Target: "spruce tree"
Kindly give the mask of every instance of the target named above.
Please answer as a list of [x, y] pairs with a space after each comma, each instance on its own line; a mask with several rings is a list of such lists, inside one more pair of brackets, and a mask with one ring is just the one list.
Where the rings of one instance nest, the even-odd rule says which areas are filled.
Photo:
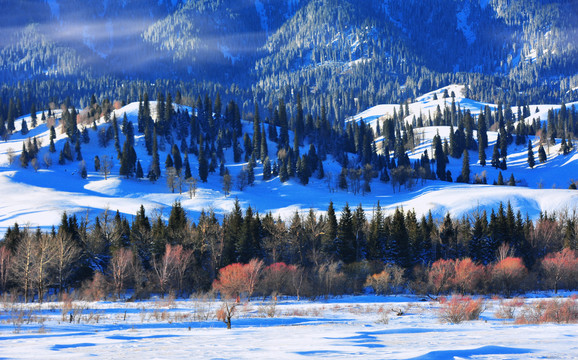
[[493, 150], [491, 162], [491, 166], [495, 168], [498, 168], [500, 164], [500, 155], [499, 151], [498, 144], [496, 143], [493, 148]]
[[266, 157], [264, 162], [263, 165], [263, 180], [269, 180], [271, 177], [271, 164], [269, 158], [270, 157]]
[[546, 152], [545, 151], [543, 146], [541, 144], [538, 151], [539, 162], [541, 163], [545, 163], [547, 160]]
[[207, 182], [207, 180], [209, 169], [209, 165], [205, 153], [203, 135], [201, 134], [200, 133], [199, 140], [198, 171], [199, 177], [202, 182]]
[[465, 183], [469, 183], [470, 177], [470, 169], [469, 158], [469, 154], [468, 150], [464, 150], [463, 153], [463, 159], [461, 175], [461, 182]]
[[192, 174], [189, 161], [188, 154], [189, 153], [185, 152], [184, 161], [185, 171], [184, 175], [185, 179], [189, 179], [192, 178]]
[[535, 165], [534, 152], [533, 154], [532, 144], [531, 140], [528, 140], [528, 164], [530, 168], [533, 168]]
[[139, 179], [144, 177], [143, 170], [139, 159], [137, 162], [136, 174], [136, 178]]
[[478, 143], [479, 162], [481, 166], [485, 166], [486, 164], [486, 158], [485, 147], [484, 149], [483, 144], [480, 140]]
[[149, 175], [149, 179], [154, 182], [155, 181], [160, 178], [161, 174], [160, 166], [160, 162], [158, 150], [158, 143], [157, 139], [156, 126], [153, 130], [152, 143], [152, 160], [151, 169]]

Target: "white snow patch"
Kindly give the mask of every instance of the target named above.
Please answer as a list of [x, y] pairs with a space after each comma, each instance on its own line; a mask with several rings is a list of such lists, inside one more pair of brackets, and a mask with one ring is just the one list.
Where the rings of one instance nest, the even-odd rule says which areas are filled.
[[57, 0], [46, 0], [50, 8], [52, 16], [53, 16], [57, 19], [60, 20], [60, 6]]
[[472, 45], [476, 41], [476, 36], [470, 25], [469, 19], [471, 9], [470, 8], [470, 2], [465, 0], [462, 10], [456, 14], [457, 16], [457, 26], [459, 30], [461, 30], [468, 44], [468, 45]]
[[262, 29], [265, 30], [267, 37], [269, 36], [268, 20], [266, 12], [263, 3], [259, 0], [255, 0], [255, 7], [258, 14], [259, 14], [261, 26]]

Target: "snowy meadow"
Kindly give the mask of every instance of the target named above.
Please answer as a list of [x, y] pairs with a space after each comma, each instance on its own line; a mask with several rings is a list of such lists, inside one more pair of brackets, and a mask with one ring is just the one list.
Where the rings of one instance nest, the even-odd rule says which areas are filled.
[[[411, 296], [351, 296], [314, 301], [286, 299], [244, 302], [236, 306], [230, 331], [216, 316], [224, 303], [207, 297], [186, 299], [160, 298], [142, 302], [86, 302], [82, 301], [46, 302], [42, 304], [18, 304], [5, 300], [1, 303], [0, 348], [2, 359], [80, 359], [92, 357], [126, 359], [150, 358], [165, 359], [189, 358], [217, 359], [272, 358], [283, 359], [316, 358], [415, 359], [574, 359], [578, 350], [578, 324], [555, 323], [564, 319], [545, 319], [547, 304], [573, 303], [573, 312], [577, 311], [576, 294], [566, 293], [560, 299], [541, 293], [513, 299], [489, 298], [443, 298], [434, 299]], [[469, 301], [479, 302], [479, 317], [457, 323], [449, 322], [447, 315], [454, 312], [456, 303]]]

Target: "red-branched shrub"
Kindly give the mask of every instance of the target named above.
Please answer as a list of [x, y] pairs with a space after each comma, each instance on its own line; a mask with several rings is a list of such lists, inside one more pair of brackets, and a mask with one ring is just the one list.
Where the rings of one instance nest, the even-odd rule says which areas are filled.
[[452, 281], [455, 275], [455, 260], [446, 260], [442, 259], [433, 263], [428, 273], [428, 285], [433, 293], [437, 295], [449, 291], [452, 285]]
[[442, 297], [440, 312], [440, 318], [444, 321], [456, 324], [466, 321], [478, 319], [484, 308], [483, 300], [481, 298], [477, 299], [457, 295], [452, 297], [448, 300]]
[[527, 274], [527, 270], [521, 258], [507, 257], [491, 267], [491, 277], [494, 290], [507, 296], [510, 296], [515, 291], [519, 291], [522, 283]]
[[274, 294], [278, 294], [287, 291], [291, 268], [283, 262], [279, 262], [270, 265], [266, 267], [263, 271], [263, 278], [261, 282], [261, 290], [264, 295]]
[[461, 260], [456, 260], [454, 264], [454, 275], [452, 282], [455, 290], [462, 294], [473, 293], [478, 289], [484, 277], [485, 271], [483, 266], [475, 264], [469, 257]]
[[549, 254], [542, 260], [541, 264], [544, 276], [544, 279], [549, 287], [554, 289], [556, 293], [561, 285], [569, 288], [574, 286], [578, 275], [578, 258], [575, 252], [570, 249], [566, 248], [559, 252]]
[[568, 298], [564, 300], [560, 299], [542, 300], [529, 304], [522, 310], [521, 314], [517, 317], [515, 322], [519, 324], [561, 323], [574, 323], [578, 322], [578, 302], [573, 298]]
[[248, 264], [243, 264], [237, 263], [229, 265], [219, 270], [218, 278], [213, 283], [213, 289], [220, 292], [225, 297], [234, 298], [239, 299], [242, 294], [246, 293], [249, 298], [251, 297], [260, 279], [260, 277], [263, 267], [263, 261], [254, 259]]

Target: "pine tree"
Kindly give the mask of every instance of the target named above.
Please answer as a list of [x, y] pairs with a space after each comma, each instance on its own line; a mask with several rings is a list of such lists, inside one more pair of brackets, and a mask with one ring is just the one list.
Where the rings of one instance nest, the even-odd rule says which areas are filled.
[[26, 169], [30, 161], [28, 152], [24, 144], [24, 142], [22, 146], [22, 151], [20, 156], [20, 160], [21, 166]]
[[465, 183], [469, 183], [470, 177], [470, 169], [469, 158], [469, 154], [468, 150], [464, 150], [463, 153], [463, 159], [461, 175], [461, 182]]
[[269, 180], [271, 177], [271, 164], [269, 158], [270, 157], [266, 157], [264, 162], [263, 165], [263, 180]]
[[354, 262], [356, 258], [355, 245], [355, 241], [356, 239], [354, 229], [353, 216], [347, 202], [342, 211], [339, 222], [337, 234], [337, 250], [339, 259], [346, 263], [350, 263]]
[[531, 140], [528, 140], [528, 164], [530, 168], [533, 168], [535, 165], [534, 152], [533, 154], [532, 144]]
[[94, 168], [95, 172], [99, 172], [101, 167], [100, 160], [100, 159], [97, 154], [94, 159]]
[[539, 162], [541, 163], [545, 163], [547, 160], [546, 152], [545, 151], [543, 146], [541, 144], [538, 151]]
[[151, 169], [149, 175], [149, 179], [154, 182], [155, 181], [160, 178], [161, 174], [160, 166], [160, 162], [158, 150], [158, 143], [157, 139], [156, 126], [153, 130], [152, 147], [152, 160]]
[[136, 178], [139, 179], [143, 178], [144, 177], [143, 170], [139, 159], [137, 162], [136, 174]]
[[479, 162], [481, 166], [485, 166], [486, 164], [486, 156], [485, 149], [481, 141], [479, 141], [478, 144]]
[[185, 154], [184, 158], [185, 174], [184, 172], [185, 179], [189, 179], [192, 178], [192, 174], [189, 161], [188, 154], [186, 151]]
[[498, 175], [497, 185], [504, 185], [504, 182], [502, 172], [500, 171]]
[[198, 163], [199, 161], [198, 167], [198, 171], [199, 177], [202, 182], [207, 182], [208, 173], [209, 169], [209, 165], [207, 159], [205, 155], [204, 144], [203, 136], [204, 135], [200, 134], [199, 139], [199, 148]]
[[259, 108], [257, 103], [255, 103], [255, 108], [253, 122], [253, 154], [260, 159], [261, 157], [261, 125], [260, 121]]
[[173, 159], [174, 166], [178, 174], [180, 174], [183, 166], [183, 163], [180, 152], [176, 144], [173, 144], [171, 151]]
[[499, 151], [498, 144], [496, 143], [493, 148], [493, 150], [491, 162], [491, 166], [495, 168], [498, 168], [500, 164], [500, 155]]

